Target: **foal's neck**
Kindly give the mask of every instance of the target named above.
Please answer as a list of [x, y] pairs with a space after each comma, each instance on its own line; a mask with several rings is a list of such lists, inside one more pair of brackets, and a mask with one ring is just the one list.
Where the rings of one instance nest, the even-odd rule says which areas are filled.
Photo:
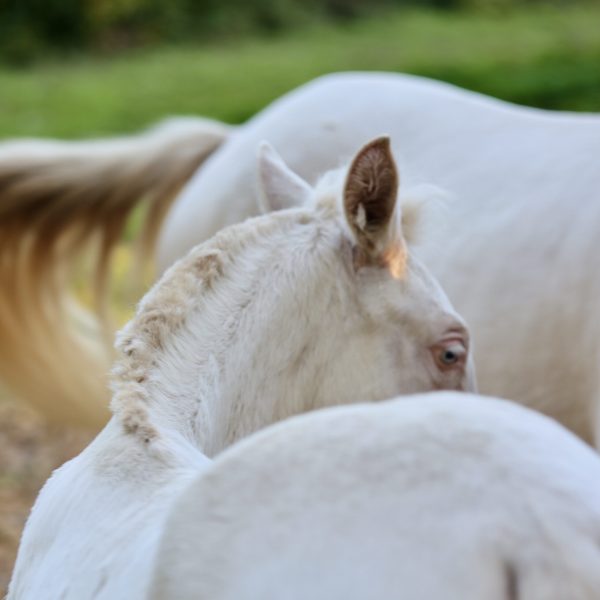
[[[141, 303], [136, 316], [120, 334], [118, 345], [123, 357], [115, 369], [113, 411], [128, 433], [135, 435], [145, 444], [170, 436], [182, 438], [208, 456], [212, 456], [236, 440], [279, 419], [305, 410], [302, 381], [315, 375], [311, 356], [296, 360], [321, 333], [322, 323], [315, 315], [326, 314], [337, 288], [318, 284], [332, 279], [329, 263], [315, 256], [322, 243], [323, 231], [316, 227], [294, 228], [299, 223], [309, 225], [312, 217], [302, 212], [288, 214], [284, 211], [265, 220], [250, 222], [220, 233], [208, 244], [198, 247], [169, 271]], [[311, 273], [301, 285], [281, 286], [281, 278], [293, 273], [296, 281], [309, 264]], [[292, 227], [301, 251], [281, 255], [280, 249], [289, 243], [289, 232]], [[326, 269], [326, 273], [315, 276], [315, 269]], [[273, 256], [282, 256], [274, 269]]]

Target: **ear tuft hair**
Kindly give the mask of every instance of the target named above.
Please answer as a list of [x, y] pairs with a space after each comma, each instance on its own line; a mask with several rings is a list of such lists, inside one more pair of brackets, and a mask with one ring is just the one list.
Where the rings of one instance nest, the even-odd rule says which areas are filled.
[[399, 204], [401, 208], [401, 227], [403, 236], [408, 245], [418, 245], [422, 240], [437, 237], [444, 237], [443, 235], [435, 236], [434, 231], [445, 232], [449, 198], [449, 194], [444, 190], [434, 185], [426, 184], [420, 184], [411, 187], [402, 194], [399, 200]]

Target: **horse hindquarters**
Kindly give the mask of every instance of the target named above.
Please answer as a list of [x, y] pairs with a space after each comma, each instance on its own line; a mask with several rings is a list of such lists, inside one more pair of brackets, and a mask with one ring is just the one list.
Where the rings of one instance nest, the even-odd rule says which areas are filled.
[[549, 419], [505, 401], [453, 393], [436, 393], [369, 405], [324, 410], [283, 422], [237, 444], [218, 458], [212, 467], [183, 493], [170, 514], [160, 546], [150, 599], [230, 600], [379, 599], [395, 597], [401, 588], [404, 600], [431, 598], [458, 600], [517, 597], [524, 600], [596, 600], [600, 582], [600, 458], [577, 438]]

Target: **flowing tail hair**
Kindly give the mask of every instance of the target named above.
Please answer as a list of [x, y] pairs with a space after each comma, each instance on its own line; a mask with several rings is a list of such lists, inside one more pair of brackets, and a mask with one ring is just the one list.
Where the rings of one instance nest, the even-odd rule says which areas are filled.
[[191, 117], [170, 119], [141, 134], [117, 138], [78, 142], [35, 140], [10, 141], [0, 144], [0, 380], [13, 395], [28, 401], [49, 420], [97, 428], [109, 418], [106, 377], [111, 357], [98, 319], [75, 303], [67, 291], [69, 274], [85, 246], [95, 245], [94, 288], [100, 315], [103, 309], [111, 257], [132, 212], [139, 204], [144, 206], [145, 218], [140, 235], [140, 249], [145, 258], [151, 254], [160, 225], [174, 196], [199, 166], [229, 135], [231, 128], [215, 121]]

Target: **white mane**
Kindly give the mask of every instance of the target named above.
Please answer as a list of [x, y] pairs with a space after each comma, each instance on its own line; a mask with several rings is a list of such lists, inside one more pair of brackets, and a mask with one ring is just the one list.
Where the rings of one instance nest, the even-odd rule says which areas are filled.
[[158, 429], [150, 416], [152, 395], [148, 388], [149, 378], [168, 354], [167, 347], [176, 342], [192, 315], [201, 310], [215, 297], [215, 287], [227, 281], [227, 268], [242, 249], [281, 224], [309, 219], [308, 213], [276, 215], [268, 220], [254, 219], [223, 231], [207, 242], [198, 246], [166, 272], [140, 302], [135, 316], [117, 336], [116, 348], [121, 354], [113, 369], [112, 387], [114, 394], [111, 406], [112, 412], [122, 423], [126, 432], [138, 435], [146, 444], [158, 437]]

